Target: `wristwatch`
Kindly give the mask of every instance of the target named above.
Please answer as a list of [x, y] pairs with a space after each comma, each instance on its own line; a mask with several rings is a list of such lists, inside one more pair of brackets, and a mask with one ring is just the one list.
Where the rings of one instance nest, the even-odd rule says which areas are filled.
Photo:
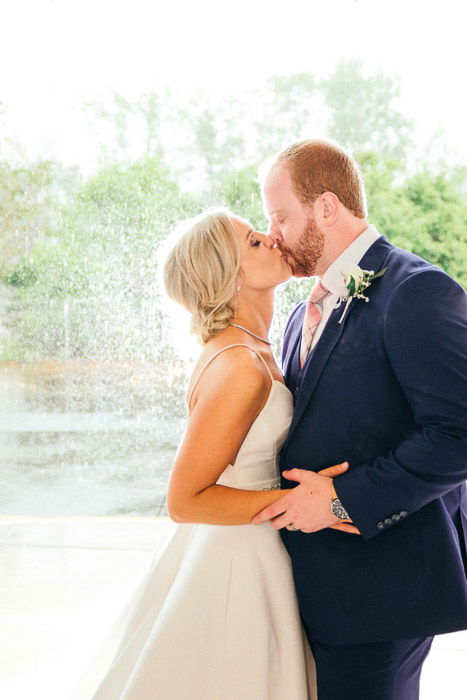
[[351, 519], [348, 513], [338, 497], [333, 484], [332, 485], [331, 512], [334, 516], [341, 520], [349, 520]]

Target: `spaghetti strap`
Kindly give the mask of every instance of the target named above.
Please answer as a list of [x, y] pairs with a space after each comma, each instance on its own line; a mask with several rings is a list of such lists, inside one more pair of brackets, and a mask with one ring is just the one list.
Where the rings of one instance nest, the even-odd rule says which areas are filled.
[[189, 406], [190, 402], [193, 392], [197, 385], [202, 375], [206, 369], [217, 356], [226, 350], [235, 347], [245, 347], [254, 352], [260, 359], [263, 363], [267, 371], [272, 382], [275, 380], [266, 362], [259, 352], [254, 348], [246, 344], [237, 343], [235, 344], [231, 344], [224, 347], [219, 350], [212, 355], [203, 366], [197, 376], [193, 383], [189, 393], [186, 399], [187, 406]]

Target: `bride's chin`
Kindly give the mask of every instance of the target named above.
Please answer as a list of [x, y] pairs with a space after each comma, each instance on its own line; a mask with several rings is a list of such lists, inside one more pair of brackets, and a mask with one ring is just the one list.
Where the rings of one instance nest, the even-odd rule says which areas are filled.
[[290, 280], [293, 276], [293, 274], [291, 270], [286, 274], [282, 275], [281, 279], [280, 280], [277, 284], [280, 285], [285, 283]]
[[283, 266], [286, 274], [292, 275], [293, 273], [293, 262], [292, 260], [291, 262], [289, 258], [283, 258], [284, 265]]

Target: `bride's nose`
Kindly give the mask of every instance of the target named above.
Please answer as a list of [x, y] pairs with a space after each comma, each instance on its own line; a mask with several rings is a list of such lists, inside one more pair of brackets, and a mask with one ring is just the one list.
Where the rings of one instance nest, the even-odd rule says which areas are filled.
[[280, 246], [282, 242], [283, 241], [282, 236], [278, 230], [277, 230], [275, 225], [271, 222], [270, 222], [268, 227], [267, 234], [266, 234], [276, 247], [280, 247]]
[[270, 249], [271, 249], [275, 246], [274, 242], [271, 237], [263, 233], [257, 232], [255, 232], [255, 235], [258, 240], [266, 247]]

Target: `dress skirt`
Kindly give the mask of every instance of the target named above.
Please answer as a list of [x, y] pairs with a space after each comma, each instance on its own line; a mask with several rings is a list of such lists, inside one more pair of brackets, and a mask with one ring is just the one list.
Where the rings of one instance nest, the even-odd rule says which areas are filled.
[[114, 654], [109, 666], [92, 675], [95, 686], [72, 697], [83, 700], [241, 700], [311, 700], [315, 698], [314, 664], [304, 634], [299, 615], [289, 557], [276, 530], [266, 523], [262, 525], [224, 526], [181, 524], [175, 526], [139, 588], [125, 616], [125, 623], [113, 633]]

